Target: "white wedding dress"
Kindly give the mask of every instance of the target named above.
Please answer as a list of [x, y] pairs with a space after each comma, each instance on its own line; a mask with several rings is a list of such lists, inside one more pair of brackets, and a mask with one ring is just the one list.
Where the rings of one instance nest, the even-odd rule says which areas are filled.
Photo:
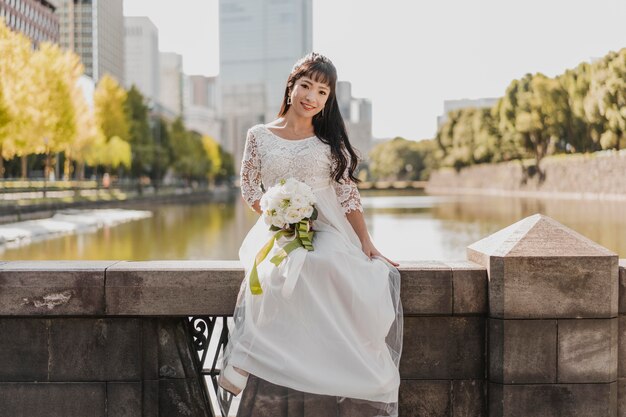
[[397, 269], [381, 257], [369, 258], [363, 251], [358, 237], [344, 214], [353, 210], [362, 211], [360, 196], [355, 184], [344, 175], [344, 184], [338, 183], [331, 178], [332, 167], [330, 147], [315, 136], [299, 140], [287, 140], [276, 135], [261, 123], [248, 130], [241, 170], [241, 192], [249, 206], [262, 197], [263, 192], [283, 178], [293, 177], [310, 185], [315, 193], [318, 217], [313, 223], [314, 230], [313, 251], [297, 248], [277, 267], [269, 262], [279, 249], [276, 243], [267, 257], [257, 268], [263, 294], [251, 294], [248, 279], [256, 254], [275, 232], [271, 232], [261, 216], [243, 240], [239, 253], [246, 274], [237, 300], [230, 340], [222, 358], [224, 368], [228, 363], [272, 383], [307, 393], [330, 395], [370, 402], [377, 411], [372, 416], [397, 416], [398, 389], [400, 381], [398, 369], [402, 343], [402, 309], [399, 297], [400, 275]]

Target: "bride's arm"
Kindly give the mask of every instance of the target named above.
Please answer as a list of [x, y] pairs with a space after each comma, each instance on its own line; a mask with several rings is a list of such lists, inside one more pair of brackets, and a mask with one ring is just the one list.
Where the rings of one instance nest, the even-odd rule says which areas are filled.
[[367, 229], [363, 214], [363, 210], [359, 193], [356, 184], [348, 177], [347, 172], [342, 176], [343, 180], [342, 184], [333, 181], [333, 184], [338, 200], [343, 209], [344, 213], [358, 236], [365, 254], [370, 257], [376, 256], [380, 256], [384, 258], [394, 266], [398, 266], [399, 264], [383, 256], [374, 246]]
[[261, 164], [257, 146], [256, 138], [252, 132], [248, 129], [244, 150], [240, 173], [240, 180], [242, 196], [248, 206], [261, 215], [260, 200], [263, 194], [261, 187]]
[[346, 217], [352, 226], [361, 241], [362, 249], [367, 256], [371, 257], [376, 256], [380, 256], [386, 259], [388, 262], [397, 267], [399, 264], [382, 255], [375, 247], [368, 232], [362, 211], [354, 210], [346, 213]]

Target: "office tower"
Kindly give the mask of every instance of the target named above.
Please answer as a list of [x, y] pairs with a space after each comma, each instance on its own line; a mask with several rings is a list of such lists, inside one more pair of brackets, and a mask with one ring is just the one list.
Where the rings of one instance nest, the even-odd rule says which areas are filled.
[[360, 98], [356, 98], [352, 96], [351, 83], [346, 81], [338, 81], [336, 87], [336, 93], [339, 108], [345, 123], [348, 135], [352, 146], [358, 149], [365, 160], [373, 145], [372, 132], [372, 108], [370, 99]]
[[124, 33], [123, 0], [57, 0], [59, 4], [58, 12], [60, 23], [60, 42], [62, 47], [74, 51], [80, 56], [85, 68], [85, 73], [97, 82], [106, 73], [114, 77], [120, 84], [124, 85]]
[[219, 110], [223, 122], [222, 135], [224, 148], [233, 154], [237, 171], [241, 160], [245, 138], [246, 130], [254, 124], [273, 120], [280, 108], [288, 75], [296, 61], [312, 50], [312, 0], [287, 0], [278, 2], [274, 0], [220, 0], [219, 6], [220, 20], [220, 64], [219, 81], [220, 97]]
[[141, 91], [144, 96], [152, 101], [158, 101], [160, 96], [159, 87], [160, 79], [158, 37], [158, 30], [149, 18], [140, 16], [124, 17], [125, 35], [125, 82], [127, 89], [134, 85]]
[[44, 41], [55, 43], [59, 43], [59, 20], [55, 13], [56, 5], [54, 1], [36, 0], [0, 0], [0, 18], [4, 19], [5, 24], [14, 31], [22, 33], [30, 38], [35, 46]]
[[217, 141], [221, 142], [220, 124], [217, 117], [216, 110], [217, 95], [216, 82], [216, 77], [208, 77], [201, 75], [184, 75], [183, 102], [183, 115], [186, 128], [204, 135], [210, 136]]
[[177, 116], [182, 114], [183, 107], [182, 96], [183, 81], [182, 62], [182, 56], [178, 54], [169, 52], [161, 52], [159, 55], [159, 64], [160, 72], [159, 76], [160, 82], [159, 91], [159, 102], [167, 111]]

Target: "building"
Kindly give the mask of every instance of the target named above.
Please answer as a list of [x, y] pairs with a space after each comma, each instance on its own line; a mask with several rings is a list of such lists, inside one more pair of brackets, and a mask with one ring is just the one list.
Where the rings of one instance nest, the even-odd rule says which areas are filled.
[[183, 110], [183, 76], [182, 67], [183, 63], [181, 55], [169, 52], [161, 52], [159, 55], [159, 103], [168, 111], [177, 115], [181, 115]]
[[444, 100], [444, 109], [443, 114], [437, 117], [437, 123], [438, 129], [448, 120], [447, 116], [449, 111], [454, 110], [465, 108], [473, 107], [478, 108], [486, 108], [494, 106], [500, 98], [480, 98], [478, 99], [470, 99], [448, 100]]
[[6, 25], [14, 31], [22, 33], [30, 38], [35, 46], [42, 42], [46, 41], [54, 43], [59, 43], [59, 21], [58, 17], [55, 13], [56, 5], [54, 1], [36, 0], [0, 0], [0, 18], [3, 18]]
[[160, 76], [158, 34], [158, 29], [149, 18], [140, 16], [124, 17], [125, 37], [125, 74], [124, 78], [126, 87], [129, 88], [134, 85], [141, 91], [144, 96], [152, 101], [158, 101], [160, 97]]
[[217, 99], [217, 77], [208, 77], [201, 75], [183, 75], [183, 115], [186, 128], [197, 132], [201, 134], [210, 136], [219, 142], [221, 134], [220, 129], [221, 125], [218, 120], [216, 107]]
[[238, 170], [242, 155], [246, 132], [248, 128], [257, 123], [270, 121], [275, 118], [280, 108], [287, 78], [296, 61], [312, 50], [312, 0], [220, 0], [219, 4], [220, 34], [219, 113], [223, 122], [222, 135], [222, 144], [226, 150], [232, 153]]
[[60, 42], [62, 47], [74, 51], [80, 56], [85, 68], [85, 73], [97, 82], [105, 73], [114, 77], [120, 84], [124, 85], [124, 35], [123, 0], [57, 0], [59, 6], [58, 10], [60, 25]]
[[364, 159], [373, 146], [372, 129], [372, 107], [370, 99], [360, 98], [356, 98], [352, 96], [351, 83], [346, 81], [338, 81], [336, 87], [336, 94], [339, 108], [345, 123], [351, 145], [359, 150]]

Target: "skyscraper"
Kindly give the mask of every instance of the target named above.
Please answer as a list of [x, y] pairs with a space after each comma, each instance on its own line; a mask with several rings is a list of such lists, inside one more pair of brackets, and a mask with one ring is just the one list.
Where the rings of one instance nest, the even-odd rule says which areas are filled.
[[159, 86], [160, 82], [159, 78], [160, 74], [158, 40], [158, 29], [149, 18], [140, 16], [134, 17], [124, 17], [125, 35], [125, 83], [128, 89], [134, 84], [141, 92], [144, 96], [154, 101], [158, 101], [160, 92]]
[[201, 134], [208, 135], [221, 142], [220, 124], [216, 114], [216, 77], [208, 77], [201, 75], [184, 75], [183, 102], [183, 115], [186, 128], [197, 132]]
[[183, 106], [182, 98], [183, 90], [182, 56], [178, 54], [170, 52], [160, 52], [159, 57], [160, 73], [159, 77], [160, 81], [160, 87], [159, 102], [166, 110], [177, 116], [182, 114]]
[[80, 56], [85, 68], [85, 73], [97, 82], [106, 72], [115, 78], [120, 84], [124, 84], [124, 37], [123, 0], [57, 0], [60, 5], [58, 10], [60, 23], [60, 42], [62, 47], [75, 51]]
[[219, 6], [220, 20], [220, 71], [219, 76], [220, 100], [219, 109], [223, 123], [222, 134], [224, 148], [233, 154], [237, 170], [243, 153], [246, 130], [254, 124], [271, 121], [279, 111], [288, 75], [297, 60], [312, 50], [312, 0], [220, 0]]
[[356, 148], [361, 152], [363, 158], [367, 158], [367, 153], [372, 149], [372, 108], [370, 99], [352, 97], [352, 92], [351, 83], [347, 81], [338, 81], [336, 87], [336, 93], [339, 109], [344, 120], [351, 145]]
[[55, 3], [51, 1], [39, 0], [0, 0], [0, 18], [3, 18], [5, 23], [10, 29], [22, 33], [30, 38], [35, 46], [44, 41], [55, 43], [59, 43], [59, 23], [58, 18], [54, 12], [56, 7]]

